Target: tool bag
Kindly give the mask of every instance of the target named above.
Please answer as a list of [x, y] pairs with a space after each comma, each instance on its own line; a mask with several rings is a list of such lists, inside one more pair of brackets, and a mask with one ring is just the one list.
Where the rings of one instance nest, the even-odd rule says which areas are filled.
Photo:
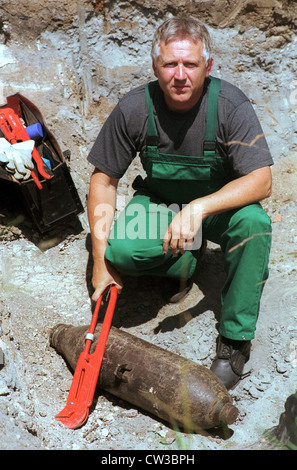
[[[29, 130], [35, 127], [42, 130], [41, 135], [34, 136], [35, 146], [31, 156], [35, 155], [34, 162], [36, 168], [31, 172], [31, 178], [24, 180], [17, 180], [0, 164], [0, 189], [2, 193], [1, 185], [4, 189], [6, 184], [13, 185], [37, 229], [42, 233], [46, 232], [73, 219], [84, 210], [65, 159], [70, 156], [70, 151], [62, 152], [56, 139], [47, 127], [41, 114], [37, 107], [21, 94], [17, 93], [8, 97], [5, 105], [0, 107], [0, 137], [5, 137], [10, 143], [25, 140], [30, 139]], [[5, 116], [10, 114], [18, 119], [8, 116], [12, 119], [4, 125]], [[9, 131], [14, 138], [7, 138]], [[18, 121], [18, 126], [14, 121]]]

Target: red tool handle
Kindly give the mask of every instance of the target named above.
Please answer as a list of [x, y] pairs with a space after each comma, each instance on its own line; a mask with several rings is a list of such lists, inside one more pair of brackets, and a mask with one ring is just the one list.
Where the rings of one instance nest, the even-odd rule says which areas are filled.
[[83, 425], [87, 419], [89, 412], [89, 408], [92, 403], [101, 367], [102, 361], [115, 307], [117, 298], [117, 288], [113, 285], [110, 290], [110, 298], [95, 351], [90, 356], [89, 352], [93, 339], [93, 335], [96, 325], [99, 311], [102, 299], [102, 296], [98, 299], [86, 339], [85, 347], [78, 360], [69, 393], [66, 406], [55, 418], [60, 421], [68, 428], [75, 429]]
[[97, 322], [100, 307], [102, 299], [102, 296], [98, 299], [86, 339], [85, 349], [83, 353], [84, 357], [94, 368], [91, 381], [87, 384], [89, 389], [88, 396], [87, 407], [91, 406], [97, 383], [102, 361], [109, 332], [111, 326], [112, 320], [117, 298], [117, 288], [113, 285], [110, 290], [110, 300], [105, 315], [98, 341], [95, 351], [89, 356], [89, 350], [93, 340], [92, 338]]

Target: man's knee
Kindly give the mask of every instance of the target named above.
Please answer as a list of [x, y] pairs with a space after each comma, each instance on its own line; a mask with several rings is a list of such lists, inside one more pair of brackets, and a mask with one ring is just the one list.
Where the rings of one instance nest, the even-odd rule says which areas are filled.
[[131, 246], [131, 242], [129, 240], [121, 239], [122, 240], [116, 239], [109, 239], [108, 243], [106, 248], [105, 257], [119, 272], [126, 273], [130, 273], [133, 269], [133, 250]]
[[271, 221], [269, 217], [262, 207], [258, 204], [254, 204], [242, 208], [235, 212], [231, 219], [231, 226], [237, 228], [240, 232], [246, 236], [270, 234], [271, 232]]
[[120, 272], [124, 274], [139, 276], [153, 272], [164, 262], [166, 257], [163, 252], [161, 243], [157, 240], [144, 240], [138, 239], [134, 240], [124, 239], [120, 240], [117, 239], [113, 240], [109, 240], [105, 254], [105, 258], [110, 261], [115, 268]]

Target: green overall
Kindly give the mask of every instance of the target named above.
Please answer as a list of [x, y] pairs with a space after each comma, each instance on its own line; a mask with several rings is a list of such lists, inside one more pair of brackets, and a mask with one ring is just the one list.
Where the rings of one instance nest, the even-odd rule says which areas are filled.
[[[121, 273], [133, 276], [152, 275], [179, 279], [192, 277], [197, 263], [197, 251], [187, 251], [177, 257], [173, 257], [169, 248], [167, 254], [163, 253], [163, 238], [170, 223], [182, 206], [197, 198], [213, 193], [221, 188], [229, 181], [223, 168], [220, 156], [216, 156], [215, 146], [217, 119], [217, 104], [220, 87], [220, 79], [211, 77], [208, 95], [206, 129], [204, 141], [204, 152], [202, 156], [188, 156], [161, 154], [158, 149], [158, 135], [153, 114], [153, 101], [155, 82], [150, 83], [146, 88], [146, 96], [148, 111], [147, 147], [142, 156], [142, 163], [147, 175], [144, 181], [139, 175], [132, 185], [137, 191], [115, 223], [109, 238], [105, 256]], [[202, 234], [203, 238], [219, 244], [225, 256], [226, 281], [222, 293], [222, 307], [220, 325], [220, 333], [228, 338], [238, 340], [249, 340], [254, 337], [262, 290], [268, 275], [268, 264], [271, 241], [271, 221], [260, 204], [252, 204], [242, 208], [209, 217], [202, 222]]]

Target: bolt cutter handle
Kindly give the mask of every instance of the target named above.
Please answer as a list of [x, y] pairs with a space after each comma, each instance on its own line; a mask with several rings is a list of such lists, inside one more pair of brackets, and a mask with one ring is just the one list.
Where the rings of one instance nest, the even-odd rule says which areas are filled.
[[71, 429], [75, 429], [81, 426], [86, 422], [93, 399], [97, 383], [105, 348], [106, 343], [111, 325], [113, 315], [117, 298], [117, 288], [113, 285], [110, 290], [110, 298], [95, 351], [91, 355], [89, 352], [94, 336], [94, 332], [102, 299], [102, 296], [98, 299], [88, 332], [86, 336], [86, 340], [85, 347], [78, 360], [74, 374], [72, 383], [65, 408], [58, 414], [56, 415], [55, 419], [62, 422], [65, 426]]

